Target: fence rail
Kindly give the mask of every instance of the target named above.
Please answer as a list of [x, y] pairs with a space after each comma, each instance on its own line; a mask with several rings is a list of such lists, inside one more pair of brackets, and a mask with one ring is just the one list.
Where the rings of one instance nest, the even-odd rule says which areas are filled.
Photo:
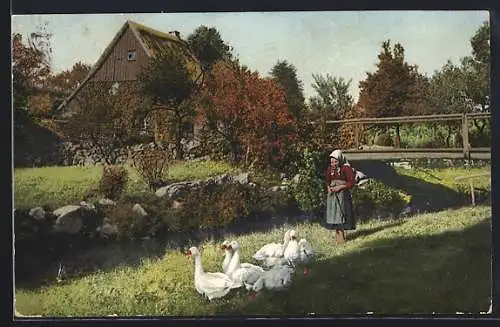
[[[491, 112], [483, 112], [479, 113], [447, 114], [390, 117], [372, 118], [362, 118], [342, 120], [329, 120], [325, 122], [328, 125], [336, 125], [340, 124], [347, 125], [357, 125], [354, 129], [355, 135], [355, 149], [345, 149], [345, 153], [350, 155], [351, 158], [368, 159], [379, 159], [392, 158], [396, 159], [403, 158], [451, 158], [480, 159], [489, 159], [491, 156], [491, 147], [471, 147], [469, 141], [470, 121], [478, 119], [491, 119]], [[394, 148], [372, 149], [360, 149], [360, 135], [359, 131], [364, 125], [383, 124], [388, 125], [423, 122], [441, 122], [444, 121], [461, 121], [462, 148]]]

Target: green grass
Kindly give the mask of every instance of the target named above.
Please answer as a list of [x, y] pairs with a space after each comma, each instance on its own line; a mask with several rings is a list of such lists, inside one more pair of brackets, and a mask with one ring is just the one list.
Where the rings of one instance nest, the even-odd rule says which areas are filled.
[[[458, 168], [454, 167], [440, 168], [424, 168], [406, 169], [399, 167], [395, 167], [395, 169], [399, 175], [404, 175], [414, 177], [432, 183], [441, 184], [454, 190], [458, 190], [458, 185], [469, 185], [469, 180], [466, 179], [457, 181], [455, 178], [461, 176], [466, 176], [487, 173], [491, 173], [491, 167], [474, 168]], [[491, 189], [490, 182], [490, 176], [482, 176], [473, 178], [474, 186], [480, 188]]]
[[[234, 291], [225, 298], [209, 302], [196, 293], [193, 283], [193, 263], [180, 252], [167, 249], [162, 259], [146, 259], [137, 267], [119, 267], [107, 272], [98, 272], [82, 278], [32, 290], [16, 289], [16, 303], [18, 311], [24, 314], [38, 314], [49, 316], [151, 315], [288, 314], [310, 314], [363, 313], [371, 311], [377, 314], [409, 314], [470, 312], [475, 313], [488, 310], [491, 284], [491, 206], [478, 206], [427, 214], [395, 222], [373, 221], [359, 225], [356, 231], [348, 233], [348, 242], [343, 245], [335, 245], [332, 234], [315, 223], [303, 223], [295, 226], [301, 235], [309, 240], [317, 253], [316, 259], [310, 266], [311, 272], [308, 278], [296, 273], [290, 290], [280, 292], [263, 292], [254, 300], [248, 299], [244, 291]], [[281, 229], [235, 237], [242, 246], [242, 260], [251, 263], [251, 255], [263, 244], [280, 240], [285, 231]], [[220, 271], [222, 257], [213, 240], [203, 243], [203, 261], [206, 271]]]
[[[14, 172], [14, 203], [16, 208], [28, 208], [41, 205], [53, 208], [69, 204], [79, 203], [89, 194], [96, 194], [93, 190], [97, 187], [102, 171], [102, 166], [88, 166], [84, 167], [73, 166], [69, 167], [17, 168]], [[169, 179], [175, 181], [194, 179], [202, 179], [224, 173], [233, 173], [238, 171], [229, 165], [224, 163], [209, 161], [203, 161], [194, 163], [181, 163], [173, 165], [170, 169], [168, 175]], [[129, 182], [126, 189], [126, 194], [137, 195], [150, 190], [135, 170], [131, 167], [126, 167], [129, 171]]]

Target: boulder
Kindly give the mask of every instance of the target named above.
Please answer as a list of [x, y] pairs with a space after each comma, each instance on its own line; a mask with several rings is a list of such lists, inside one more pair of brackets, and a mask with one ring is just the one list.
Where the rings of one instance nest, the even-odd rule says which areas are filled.
[[241, 184], [248, 184], [250, 181], [250, 175], [247, 171], [246, 173], [242, 173], [232, 177], [233, 181], [238, 182]]
[[228, 174], [221, 174], [223, 175], [219, 175], [209, 179], [212, 180], [216, 183], [215, 184], [219, 185], [231, 182], [232, 179], [230, 175]]
[[171, 198], [176, 198], [184, 196], [187, 190], [188, 186], [188, 182], [177, 182], [179, 183], [174, 183], [160, 188], [155, 192], [156, 196], [161, 197], [167, 196]]
[[105, 198], [101, 198], [103, 199], [99, 199], [98, 203], [103, 206], [107, 206], [116, 205], [116, 202], [112, 200]]
[[106, 237], [116, 235], [118, 232], [118, 228], [116, 225], [106, 222], [101, 226], [97, 228], [97, 231], [101, 233], [102, 236]]
[[46, 214], [45, 210], [41, 207], [35, 207], [29, 210], [29, 216], [36, 220], [41, 220], [45, 219], [46, 215]]
[[83, 226], [82, 213], [81, 215], [82, 206], [72, 205], [69, 205], [56, 209], [53, 213], [57, 218], [54, 225], [54, 229], [59, 232], [64, 232], [72, 234], [77, 234], [82, 230]]
[[143, 217], [147, 216], [148, 215], [146, 211], [143, 209], [141, 205], [136, 203], [133, 207], [132, 210], [139, 215]]

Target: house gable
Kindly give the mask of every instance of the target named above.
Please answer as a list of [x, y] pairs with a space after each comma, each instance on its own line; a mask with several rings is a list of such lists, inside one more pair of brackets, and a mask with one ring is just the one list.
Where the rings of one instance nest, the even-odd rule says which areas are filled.
[[173, 34], [161, 32], [140, 24], [130, 21], [126, 21], [92, 68], [88, 75], [70, 95], [70, 96], [61, 103], [56, 110], [61, 117], [70, 115], [76, 108], [72, 107], [77, 105], [73, 99], [88, 82], [117, 82], [132, 81], [136, 80], [140, 72], [153, 56], [166, 50], [174, 45], [185, 54], [188, 69], [192, 72], [193, 78], [197, 81], [201, 82], [203, 78], [203, 74], [200, 63], [195, 56], [191, 54], [183, 41]]

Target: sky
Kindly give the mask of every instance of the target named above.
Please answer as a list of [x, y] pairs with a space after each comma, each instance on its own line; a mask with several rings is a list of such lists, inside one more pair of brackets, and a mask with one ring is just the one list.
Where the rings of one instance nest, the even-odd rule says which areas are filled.
[[450, 60], [454, 63], [459, 63], [459, 59], [471, 54], [470, 39], [483, 22], [490, 19], [488, 11], [326, 11], [322, 12], [255, 12], [221, 13], [166, 13], [118, 14], [16, 15], [12, 17], [12, 33], [19, 32], [26, 38], [40, 23], [48, 22], [48, 30], [52, 35], [52, 64], [55, 72], [69, 69], [78, 61], [93, 65], [124, 22], [129, 19], [164, 32], [178, 30], [184, 39], [200, 25], [215, 27], [220, 33], [224, 41], [234, 48], [233, 52], [237, 55], [242, 63], [266, 76], [278, 60], [285, 60], [296, 66], [298, 78], [303, 82], [306, 99], [314, 95], [312, 74], [327, 74], [351, 80], [351, 95], [357, 100], [359, 81], [366, 77], [366, 72], [375, 72], [377, 59], [383, 41], [389, 39], [394, 43], [399, 42], [404, 46], [406, 59], [409, 63], [418, 65], [419, 71], [429, 76]]

